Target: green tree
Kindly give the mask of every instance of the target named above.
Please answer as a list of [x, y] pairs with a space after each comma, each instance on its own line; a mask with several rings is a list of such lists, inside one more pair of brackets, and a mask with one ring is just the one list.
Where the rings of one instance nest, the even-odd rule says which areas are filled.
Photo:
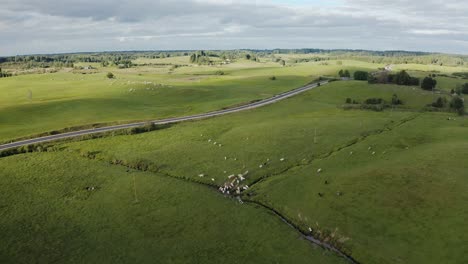
[[410, 78], [411, 78], [409, 74], [404, 70], [402, 70], [394, 76], [393, 81], [395, 84], [402, 85], [409, 85], [410, 83]]
[[434, 79], [430, 77], [425, 77], [422, 82], [421, 84], [421, 88], [425, 90], [432, 90], [436, 87], [437, 81]]
[[462, 85], [460, 91], [462, 94], [468, 94], [468, 83], [466, 83]]
[[444, 107], [446, 103], [446, 99], [441, 97], [437, 97], [439, 98], [434, 102], [431, 105], [434, 107], [438, 108], [442, 108]]
[[341, 77], [344, 77], [344, 71], [341, 69], [338, 74], [340, 78]]
[[355, 72], [354, 73], [354, 79], [357, 80], [362, 80], [367, 81], [369, 76], [369, 73], [365, 71], [357, 71]]
[[456, 111], [459, 115], [463, 115], [465, 111], [464, 110], [464, 102], [462, 98], [458, 96], [454, 96], [451, 101], [450, 104], [450, 108]]

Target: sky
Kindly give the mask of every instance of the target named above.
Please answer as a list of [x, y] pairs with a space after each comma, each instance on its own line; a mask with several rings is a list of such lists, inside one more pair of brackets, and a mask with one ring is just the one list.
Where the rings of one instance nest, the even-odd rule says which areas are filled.
[[405, 50], [468, 54], [468, 1], [463, 0], [315, 0], [169, 0], [6, 0], [0, 0], [0, 56], [31, 54], [132, 50], [268, 49], [285, 48], [358, 49], [377, 50]]

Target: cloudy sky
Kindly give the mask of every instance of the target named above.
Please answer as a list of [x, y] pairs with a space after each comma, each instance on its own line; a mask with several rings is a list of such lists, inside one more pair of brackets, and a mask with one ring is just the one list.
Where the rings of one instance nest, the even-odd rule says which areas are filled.
[[468, 1], [461, 0], [288, 0], [127, 0], [0, 0], [0, 56], [21, 54], [54, 53], [84, 51], [141, 50], [208, 49], [230, 49], [247, 48], [260, 49], [283, 48], [318, 48], [331, 49], [338, 48], [384, 50], [413, 50], [468, 54]]

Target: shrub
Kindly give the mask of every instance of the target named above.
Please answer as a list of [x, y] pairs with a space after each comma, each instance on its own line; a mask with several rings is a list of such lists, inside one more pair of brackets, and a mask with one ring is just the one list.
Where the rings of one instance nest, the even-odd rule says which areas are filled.
[[364, 109], [378, 111], [383, 111], [385, 107], [383, 104], [362, 104], [361, 107], [361, 109]]
[[462, 94], [468, 94], [468, 83], [466, 83], [462, 85], [460, 91]]
[[223, 71], [219, 71], [221, 70], [217, 71], [214, 73], [217, 75], [225, 75], [225, 72]]
[[381, 98], [369, 98], [365, 100], [365, 104], [375, 105], [379, 104], [383, 104], [384, 102], [385, 101]]
[[276, 81], [276, 77], [275, 76], [271, 76], [270, 78], [269, 76], [269, 79], [274, 81], [275, 79]]
[[399, 105], [403, 104], [401, 100], [400, 100], [396, 94], [393, 94], [392, 99], [391, 101], [392, 105]]
[[106, 78], [113, 79], [115, 77], [113, 73], [109, 72], [108, 72], [106, 76], [108, 77]]
[[420, 80], [419, 79], [415, 77], [411, 77], [406, 71], [402, 71], [396, 74], [390, 74], [386, 71], [382, 71], [368, 76], [368, 82], [372, 84], [373, 83], [393, 83], [398, 85], [415, 86], [419, 86], [420, 82]]
[[346, 98], [345, 104], [346, 103], [347, 104], [351, 104], [352, 103], [352, 99], [350, 98]]
[[340, 70], [338, 74], [340, 78], [341, 77], [344, 78], [344, 77], [348, 78], [351, 77], [350, 74], [349, 70]]
[[159, 127], [155, 124], [151, 122], [149, 122], [144, 125], [145, 126], [131, 128], [129, 132], [129, 134], [139, 134], [141, 133], [153, 131], [158, 129]]
[[436, 101], [431, 104], [432, 107], [441, 108], [445, 107], [446, 103], [446, 99], [441, 97], [439, 97]]

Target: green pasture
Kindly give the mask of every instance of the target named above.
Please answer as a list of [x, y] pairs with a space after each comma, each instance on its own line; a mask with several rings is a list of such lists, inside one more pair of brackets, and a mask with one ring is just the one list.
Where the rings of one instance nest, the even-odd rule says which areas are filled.
[[[310, 230], [327, 242], [333, 243], [360, 263], [467, 263], [468, 181], [466, 177], [468, 149], [468, 120], [453, 113], [424, 112], [425, 106], [441, 96], [450, 99], [450, 87], [465, 82], [457, 78], [438, 76], [440, 93], [422, 90], [418, 87], [372, 84], [362, 81], [336, 81], [274, 104], [256, 109], [198, 121], [175, 124], [151, 132], [134, 135], [111, 134], [98, 139], [58, 143], [47, 152], [26, 153], [0, 159], [0, 262], [27, 263], [31, 262], [186, 263], [343, 263], [343, 259], [304, 240], [297, 232], [260, 204], [276, 210], [304, 232]], [[183, 57], [161, 59], [140, 59], [138, 64], [149, 64], [129, 69], [111, 69], [117, 78], [109, 81], [105, 76], [109, 68], [94, 74], [76, 74], [69, 72], [17, 76], [0, 80], [0, 141], [82, 124], [124, 122], [200, 113], [263, 98], [304, 85], [320, 76], [335, 76], [340, 69], [373, 71], [384, 65], [345, 60], [298, 63], [281, 67], [278, 63], [243, 61], [221, 66], [201, 66], [190, 64], [176, 68], [166, 64], [180, 64]], [[343, 108], [346, 98], [362, 102], [370, 98], [381, 98], [389, 102], [395, 93], [403, 105], [387, 108], [380, 112], [368, 110], [347, 110]], [[243, 174], [246, 178], [240, 184], [249, 188], [241, 194], [243, 204], [233, 197], [223, 195], [216, 189], [229, 181], [232, 174]], [[404, 64], [393, 69], [407, 69], [413, 75], [422, 77], [434, 72], [449, 74], [461, 71], [458, 67]]]
[[365, 263], [463, 263], [468, 260], [466, 252], [467, 230], [465, 220], [468, 216], [466, 187], [468, 187], [466, 176], [468, 165], [465, 161], [468, 154], [468, 122], [466, 118], [447, 120], [450, 114], [421, 114], [411, 121], [335, 152], [329, 157], [315, 160], [309, 164], [302, 166], [296, 166], [281, 175], [269, 179], [255, 186], [250, 190], [254, 195], [252, 199], [276, 208], [300, 225], [330, 231], [337, 229], [341, 235], [350, 239], [344, 243], [351, 255]]
[[[83, 155], [92, 154], [93, 158], [106, 162], [122, 161], [126, 164], [147, 163], [155, 172], [190, 181], [220, 186], [227, 182], [230, 174], [249, 172], [244, 183], [252, 186], [244, 197], [275, 208], [305, 230], [309, 227], [325, 232], [336, 230], [346, 240], [342, 244], [344, 250], [361, 262], [374, 263], [438, 263], [445, 258], [451, 264], [464, 259], [462, 243], [466, 238], [462, 218], [467, 212], [464, 206], [467, 198], [462, 192], [467, 183], [464, 178], [466, 150], [466, 120], [453, 114], [433, 113], [421, 113], [417, 110], [431, 100], [432, 93], [399, 86], [370, 85], [365, 82], [336, 82], [279, 103], [252, 111], [196, 122], [182, 123], [159, 131], [133, 136], [119, 136], [66, 144], [66, 150]], [[340, 109], [341, 100], [353, 94], [358, 100], [371, 96], [390, 97], [395, 91], [406, 104], [402, 108], [388, 109], [382, 112]], [[434, 244], [440, 246], [439, 251], [432, 248]], [[417, 254], [410, 248], [419, 248]]]
[[162, 176], [157, 174], [128, 170], [124, 167], [111, 165], [107, 163], [89, 160], [71, 152], [62, 151], [51, 153], [38, 153], [14, 156], [0, 159], [0, 180], [1, 184], [0, 201], [0, 231], [2, 235], [0, 242], [0, 262], [5, 263], [201, 263], [283, 263], [291, 261], [295, 263], [346, 263], [341, 259], [301, 238], [297, 231], [291, 229], [278, 218], [263, 209], [253, 205], [241, 204], [236, 200], [225, 198], [209, 188]]

